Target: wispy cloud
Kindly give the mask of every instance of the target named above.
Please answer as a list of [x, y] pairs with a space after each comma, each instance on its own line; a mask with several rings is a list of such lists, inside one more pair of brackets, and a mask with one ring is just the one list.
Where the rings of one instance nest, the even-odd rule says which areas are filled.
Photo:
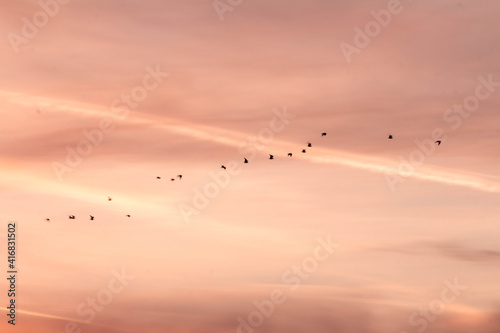
[[[124, 125], [133, 125], [141, 127], [161, 129], [171, 134], [188, 137], [193, 139], [206, 141], [234, 148], [240, 147], [248, 139], [249, 134], [226, 129], [189, 122], [169, 117], [150, 114], [143, 112], [135, 112], [123, 120], [107, 108], [102, 106], [58, 100], [3, 91], [2, 95], [10, 97], [10, 102], [35, 108], [42, 106], [47, 107], [48, 112], [69, 113], [80, 114], [89, 117], [110, 117], [116, 120], [118, 127], [122, 121]], [[470, 172], [435, 167], [429, 165], [421, 167], [407, 177], [426, 181], [461, 187], [493, 193], [500, 193], [500, 182], [495, 180], [493, 176], [474, 174]], [[321, 147], [317, 147], [309, 154], [297, 156], [312, 163], [338, 165], [377, 173], [398, 172], [393, 161], [375, 156], [369, 156]], [[274, 151], [284, 155], [297, 149], [297, 143], [275, 139], [272, 144]]]
[[465, 243], [456, 241], [420, 241], [415, 243], [394, 245], [385, 247], [375, 248], [378, 250], [413, 255], [441, 255], [455, 260], [481, 262], [491, 262], [500, 261], [500, 250], [475, 248]]

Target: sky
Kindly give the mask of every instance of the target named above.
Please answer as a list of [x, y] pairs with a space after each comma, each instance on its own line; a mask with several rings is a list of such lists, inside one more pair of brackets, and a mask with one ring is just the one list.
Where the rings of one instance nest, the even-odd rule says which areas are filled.
[[1, 332], [108, 332], [251, 333], [255, 332], [490, 333], [500, 332], [499, 242], [500, 153], [500, 93], [498, 0], [349, 1], [345, 0], [201, 1], [75, 0], [1, 1], [0, 37], [0, 239], [2, 270], [7, 275], [7, 235], [9, 222], [16, 224], [16, 325], [8, 324], [9, 281], [0, 282]]

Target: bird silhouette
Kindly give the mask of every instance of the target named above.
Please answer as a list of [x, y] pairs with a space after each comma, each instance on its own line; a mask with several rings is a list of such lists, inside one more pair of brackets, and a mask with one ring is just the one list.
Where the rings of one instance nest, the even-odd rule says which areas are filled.
[[94, 220], [94, 216], [90, 215], [88, 216], [90, 216], [90, 220]]
[[182, 179], [182, 175], [177, 175], [177, 176], [179, 179], [180, 181]]
[[439, 146], [441, 143], [440, 139], [439, 141], [438, 139], [435, 143]]
[[327, 134], [328, 133], [324, 132], [320, 135], [322, 136], [326, 136]]
[[225, 170], [226, 170], [226, 167], [223, 165], [221, 165], [221, 168]]
[[128, 214], [125, 216], [130, 218], [132, 216]]
[[171, 181], [175, 181], [175, 178], [171, 178]]
[[302, 153], [306, 153], [306, 149], [304, 149], [303, 148]]
[[108, 196], [108, 201], [112, 201], [112, 198]]
[[159, 176], [155, 177], [158, 179], [161, 179], [161, 177]]
[[388, 139], [393, 139], [393, 137], [394, 136], [390, 135], [389, 134]]
[[69, 219], [75, 219], [75, 216], [73, 215], [69, 215]]
[[274, 159], [274, 155], [269, 154], [269, 159]]
[[310, 143], [308, 143], [307, 147], [312, 147], [312, 144]]
[[245, 157], [244, 159], [244, 163], [248, 163], [248, 161]]
[[292, 157], [294, 155], [292, 153], [288, 153], [288, 157]]
[[50, 222], [50, 219], [48, 218], [45, 219], [47, 220], [45, 221]]

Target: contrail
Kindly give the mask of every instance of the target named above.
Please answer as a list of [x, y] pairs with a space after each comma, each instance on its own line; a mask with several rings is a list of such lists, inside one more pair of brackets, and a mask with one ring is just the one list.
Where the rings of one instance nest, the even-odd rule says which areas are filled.
[[[68, 322], [73, 322], [86, 325], [90, 325], [104, 328], [109, 329], [115, 329], [116, 331], [116, 328], [109, 326], [93, 323], [87, 323], [86, 321], [79, 319], [65, 317], [35, 312], [17, 309], [16, 308], [16, 313], [25, 315], [38, 317], [58, 320]], [[5, 308], [0, 308], [0, 310], [4, 311], [5, 312], [10, 312]]]
[[[132, 111], [127, 118], [122, 119], [108, 108], [102, 106], [66, 101], [2, 91], [0, 94], [9, 97], [10, 102], [31, 107], [49, 107], [51, 111], [80, 113], [87, 116], [102, 117], [108, 117], [131, 124], [140, 125], [163, 129], [169, 132], [198, 139], [205, 140], [235, 148], [239, 148], [247, 140], [250, 135], [210, 126], [193, 123], [167, 117], [141, 113]], [[378, 173], [390, 173], [398, 175], [398, 171], [393, 161], [319, 147], [314, 147], [314, 154], [300, 155], [300, 158], [315, 163], [337, 165]], [[419, 166], [417, 170], [404, 177], [468, 188], [491, 193], [500, 193], [500, 183], [486, 179], [493, 176], [479, 176], [461, 171], [425, 166]], [[272, 146], [282, 150], [281, 153], [285, 154], [289, 151], [296, 148], [298, 144], [274, 139], [272, 142]]]
[[[54, 319], [64, 321], [79, 323], [84, 324], [88, 324], [83, 320], [53, 315], [40, 313], [29, 311], [24, 310], [16, 309], [16, 313], [45, 318]], [[9, 310], [5, 308], [0, 308], [0, 310], [1, 310], [5, 312], [9, 312]], [[102, 325], [98, 325], [96, 326], [100, 326]]]

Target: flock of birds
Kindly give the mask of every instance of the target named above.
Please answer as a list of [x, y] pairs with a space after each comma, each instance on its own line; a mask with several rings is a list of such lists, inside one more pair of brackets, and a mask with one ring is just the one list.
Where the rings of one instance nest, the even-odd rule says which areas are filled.
[[[181, 180], [183, 176], [181, 174], [176, 176], [176, 178], [170, 178], [171, 181], [175, 181], [176, 179]], [[69, 215], [69, 219], [73, 219], [72, 220], [76, 219], [75, 215]], [[389, 134], [387, 139], [391, 140], [393, 139], [393, 135]], [[245, 164], [249, 163], [248, 159], [244, 156], [244, 162]], [[440, 139], [434, 142], [439, 146], [441, 143]], [[270, 154], [269, 155], [269, 159], [273, 160], [274, 159], [274, 155]], [[321, 133], [322, 138], [323, 137], [327, 135], [327, 134], [328, 133], [325, 132]], [[95, 216], [89, 215], [90, 216], [90, 220], [93, 221]], [[312, 143], [308, 142], [307, 147], [312, 147]], [[288, 157], [292, 157], [294, 153], [288, 153]], [[226, 170], [226, 166], [222, 165], [221, 166], [222, 169]], [[124, 216], [129, 218], [132, 216], [129, 214], [128, 214]], [[302, 153], [306, 153], [306, 149], [302, 149]], [[157, 176], [156, 179], [161, 180], [161, 176]], [[108, 196], [108, 201], [112, 201], [112, 198]], [[50, 218], [46, 218], [46, 222], [50, 222]]]
[[[182, 175], [177, 175], [177, 177], [180, 181], [182, 179]], [[175, 178], [171, 178], [171, 181], [175, 181], [176, 179]], [[156, 178], [159, 179], [161, 179], [161, 176], [157, 176]]]

